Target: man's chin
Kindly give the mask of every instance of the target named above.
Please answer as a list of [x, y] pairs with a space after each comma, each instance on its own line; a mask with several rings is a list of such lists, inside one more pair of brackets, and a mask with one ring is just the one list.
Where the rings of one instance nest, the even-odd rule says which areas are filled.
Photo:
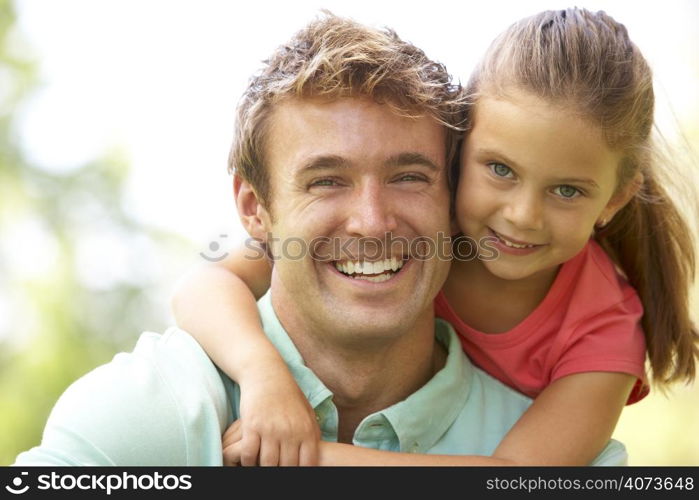
[[367, 307], [356, 306], [350, 307], [333, 307], [329, 318], [330, 328], [335, 331], [344, 333], [351, 338], [363, 339], [389, 337], [399, 335], [414, 326], [417, 319], [416, 308], [398, 307], [387, 308], [373, 304]]

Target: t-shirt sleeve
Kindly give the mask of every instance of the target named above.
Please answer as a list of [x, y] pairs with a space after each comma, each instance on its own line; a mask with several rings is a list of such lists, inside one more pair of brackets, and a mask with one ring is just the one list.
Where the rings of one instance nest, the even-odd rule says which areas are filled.
[[590, 465], [593, 466], [628, 466], [628, 454], [625, 447], [621, 442], [611, 439], [602, 451], [593, 461]]
[[[14, 465], [98, 465], [102, 466], [123, 465], [161, 466], [166, 465], [184, 465], [221, 460], [220, 444], [221, 430], [225, 425], [225, 390], [211, 381], [213, 365], [197, 367], [197, 356], [190, 353], [178, 358], [177, 350], [163, 344], [159, 339], [144, 338], [144, 334], [133, 353], [120, 353], [109, 363], [94, 370], [72, 384], [59, 399], [52, 411], [46, 425], [40, 445], [18, 456]], [[193, 362], [194, 366], [184, 366], [182, 362]], [[209, 457], [197, 456], [207, 453]]]
[[631, 294], [625, 300], [578, 324], [573, 333], [565, 337], [566, 341], [559, 348], [561, 353], [551, 372], [551, 382], [559, 378], [576, 373], [599, 371], [625, 373], [635, 376], [637, 380], [626, 404], [631, 404], [640, 400], [648, 394], [648, 385], [644, 367], [646, 350], [644, 334], [640, 324], [642, 308], [636, 294]]

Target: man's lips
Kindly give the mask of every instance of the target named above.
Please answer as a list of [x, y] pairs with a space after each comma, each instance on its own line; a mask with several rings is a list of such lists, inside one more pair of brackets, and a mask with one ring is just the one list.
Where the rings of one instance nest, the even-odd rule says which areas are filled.
[[403, 267], [404, 261], [402, 257], [392, 257], [374, 261], [366, 260], [343, 260], [335, 262], [335, 266], [342, 273], [350, 275], [354, 274], [361, 275], [374, 275], [381, 274], [385, 272], [397, 272]]
[[376, 261], [362, 260], [348, 260], [336, 261], [328, 263], [333, 269], [339, 275], [354, 282], [361, 282], [375, 284], [392, 281], [399, 275], [403, 273], [404, 268], [409, 266], [411, 260], [400, 257], [394, 257], [389, 259], [384, 259]]

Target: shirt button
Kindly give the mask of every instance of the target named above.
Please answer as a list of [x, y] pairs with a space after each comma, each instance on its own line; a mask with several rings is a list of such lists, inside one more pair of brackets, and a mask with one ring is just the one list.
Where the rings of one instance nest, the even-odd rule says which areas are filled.
[[315, 417], [316, 421], [319, 423], [321, 422], [321, 418], [320, 415], [316, 414]]
[[417, 453], [419, 449], [419, 444], [418, 442], [414, 442], [411, 448], [410, 447], [410, 452], [413, 453]]

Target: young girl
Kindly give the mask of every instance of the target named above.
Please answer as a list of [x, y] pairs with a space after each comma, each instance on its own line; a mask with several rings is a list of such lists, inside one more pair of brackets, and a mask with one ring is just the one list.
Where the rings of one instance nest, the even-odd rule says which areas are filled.
[[242, 386], [241, 417], [224, 435], [225, 462], [296, 465], [332, 462], [337, 464], [578, 465], [589, 463], [609, 440], [624, 405], [640, 400], [647, 394], [644, 370], [646, 349], [654, 381], [662, 385], [694, 378], [698, 334], [689, 317], [688, 291], [695, 272], [691, 232], [658, 180], [658, 163], [651, 144], [654, 99], [650, 69], [623, 26], [602, 12], [571, 9], [544, 12], [514, 24], [494, 41], [469, 82], [471, 125], [463, 143], [455, 207], [456, 221], [463, 234], [497, 249], [496, 259], [454, 259], [448, 280], [434, 303], [437, 315], [453, 324], [471, 361], [501, 381], [535, 400], [490, 457], [415, 455], [373, 450], [334, 443], [320, 443], [315, 416], [277, 352], [262, 333], [255, 302], [269, 288], [270, 268], [266, 261], [246, 259], [241, 251], [216, 265], [196, 270], [180, 287], [173, 302], [177, 323], [195, 336], [219, 367]]

